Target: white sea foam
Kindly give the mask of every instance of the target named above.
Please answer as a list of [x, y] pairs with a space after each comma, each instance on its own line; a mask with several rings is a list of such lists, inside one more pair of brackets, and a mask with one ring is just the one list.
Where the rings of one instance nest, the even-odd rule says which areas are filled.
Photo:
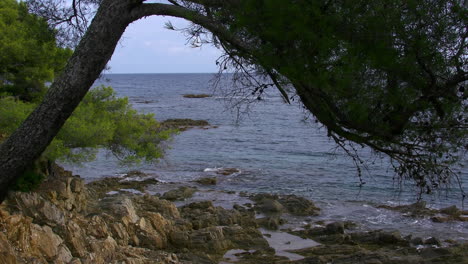
[[206, 168], [202, 171], [207, 172], [216, 172], [220, 170], [221, 169], [223, 168], [218, 168], [214, 167], [216, 168]]

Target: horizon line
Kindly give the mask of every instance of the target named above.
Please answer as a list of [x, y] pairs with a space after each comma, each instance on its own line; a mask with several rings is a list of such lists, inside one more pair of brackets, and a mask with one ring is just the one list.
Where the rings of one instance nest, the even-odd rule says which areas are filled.
[[[109, 72], [105, 72], [101, 74], [218, 74], [218, 72], [156, 72], [150, 73], [146, 72], [138, 73], [133, 72], [125, 73], [121, 72], [115, 73]], [[224, 72], [223, 74], [225, 74]]]

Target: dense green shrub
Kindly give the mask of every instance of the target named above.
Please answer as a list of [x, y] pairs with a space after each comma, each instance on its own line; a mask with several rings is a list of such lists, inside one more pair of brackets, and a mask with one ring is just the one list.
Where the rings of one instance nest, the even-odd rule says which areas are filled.
[[33, 170], [27, 170], [27, 171], [23, 173], [20, 177], [15, 183], [12, 188], [14, 191], [28, 192], [35, 189], [42, 181], [45, 177], [42, 173], [39, 173]]
[[[101, 148], [107, 149], [124, 163], [137, 163], [143, 161], [150, 162], [155, 161], [163, 155], [164, 147], [163, 142], [169, 139], [174, 130], [163, 129], [155, 119], [153, 114], [142, 114], [133, 109], [126, 98], [117, 98], [114, 90], [110, 87], [99, 87], [90, 91], [73, 114], [67, 121], [57, 136], [52, 142], [44, 153], [42, 157], [51, 160], [63, 160], [73, 162], [83, 162], [95, 159], [97, 151]], [[33, 103], [27, 103], [11, 98], [1, 98], [0, 103], [0, 134], [9, 134], [24, 120], [34, 107]]]

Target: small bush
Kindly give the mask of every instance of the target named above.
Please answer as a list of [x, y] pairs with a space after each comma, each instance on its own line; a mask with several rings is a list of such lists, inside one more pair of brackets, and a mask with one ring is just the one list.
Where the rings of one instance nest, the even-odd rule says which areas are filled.
[[25, 172], [20, 176], [12, 187], [13, 191], [29, 192], [33, 190], [38, 187], [45, 177], [43, 174], [36, 172], [33, 170], [28, 170]]

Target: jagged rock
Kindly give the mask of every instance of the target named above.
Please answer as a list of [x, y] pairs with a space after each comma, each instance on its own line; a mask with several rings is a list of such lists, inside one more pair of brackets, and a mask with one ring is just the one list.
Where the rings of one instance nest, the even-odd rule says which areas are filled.
[[87, 246], [87, 241], [85, 231], [77, 222], [73, 220], [69, 220], [66, 225], [64, 229], [64, 239], [66, 243], [69, 247], [71, 251], [74, 256], [82, 257], [86, 256], [88, 251]]
[[[21, 263], [41, 264], [52, 263], [91, 264], [107, 264], [194, 263], [219, 263], [226, 250], [233, 249], [251, 250], [241, 256], [241, 263], [292, 263], [283, 257], [274, 256], [274, 251], [257, 228], [254, 210], [237, 205], [232, 210], [216, 207], [209, 201], [193, 203], [177, 208], [171, 202], [154, 196], [123, 194], [108, 196], [88, 195], [90, 191], [83, 181], [69, 172], [56, 168], [51, 171], [51, 177], [36, 192], [29, 194], [12, 193], [0, 208], [0, 264]], [[323, 227], [298, 230], [290, 233], [318, 240], [321, 246], [300, 251], [308, 258], [293, 263], [360, 263], [366, 264], [425, 263], [468, 263], [468, 244], [454, 244], [445, 248], [426, 247], [419, 251], [409, 245], [423, 245], [422, 240], [417, 241], [409, 236], [402, 238], [398, 232], [373, 231], [369, 232], [344, 232], [351, 224], [344, 222], [336, 222]], [[309, 201], [292, 195], [282, 196], [263, 194], [253, 197], [257, 209], [263, 205], [269, 221], [274, 220], [274, 229], [281, 224], [280, 212], [309, 215], [319, 210]], [[446, 217], [461, 217], [466, 213], [453, 206], [436, 212]], [[423, 242], [427, 245], [440, 245], [440, 241], [431, 238]], [[98, 185], [90, 187], [93, 193]], [[177, 252], [178, 256], [169, 252]]]
[[15, 192], [10, 195], [7, 205], [21, 212], [25, 215], [33, 218], [36, 223], [43, 225], [47, 224], [51, 226], [62, 225], [65, 223], [65, 216], [64, 207], [60, 208], [54, 204], [49, 201], [45, 200], [39, 193], [27, 193]]
[[52, 230], [49, 226], [44, 226], [42, 227], [33, 223], [30, 228], [30, 232], [29, 245], [33, 252], [38, 253], [44, 257], [48, 261], [53, 261], [59, 252], [59, 247], [64, 241], [56, 234]]
[[131, 199], [127, 197], [123, 197], [122, 199], [118, 200], [114, 200], [112, 204], [110, 209], [113, 215], [115, 215], [121, 218], [124, 225], [128, 226], [128, 224], [132, 223], [132, 224], [136, 223], [139, 219], [139, 217], [136, 213], [136, 211], [133, 203]]
[[16, 256], [13, 254], [14, 250], [14, 248], [9, 244], [8, 239], [3, 233], [0, 233], [0, 258], [3, 262], [1, 263], [10, 264], [14, 264], [18, 263]]
[[54, 260], [54, 263], [70, 263], [73, 258], [73, 257], [68, 247], [63, 244], [61, 244], [58, 249], [58, 252]]
[[159, 199], [158, 197], [148, 195], [138, 196], [138, 197], [134, 198], [134, 202], [137, 206], [139, 211], [150, 212], [157, 212], [167, 218], [174, 219], [180, 218], [180, 214], [177, 208], [173, 203], [163, 199]]
[[222, 227], [213, 226], [202, 229], [194, 231], [190, 236], [190, 248], [204, 251], [205, 252], [217, 254], [221, 254], [225, 251], [230, 247], [230, 241], [225, 238]]

